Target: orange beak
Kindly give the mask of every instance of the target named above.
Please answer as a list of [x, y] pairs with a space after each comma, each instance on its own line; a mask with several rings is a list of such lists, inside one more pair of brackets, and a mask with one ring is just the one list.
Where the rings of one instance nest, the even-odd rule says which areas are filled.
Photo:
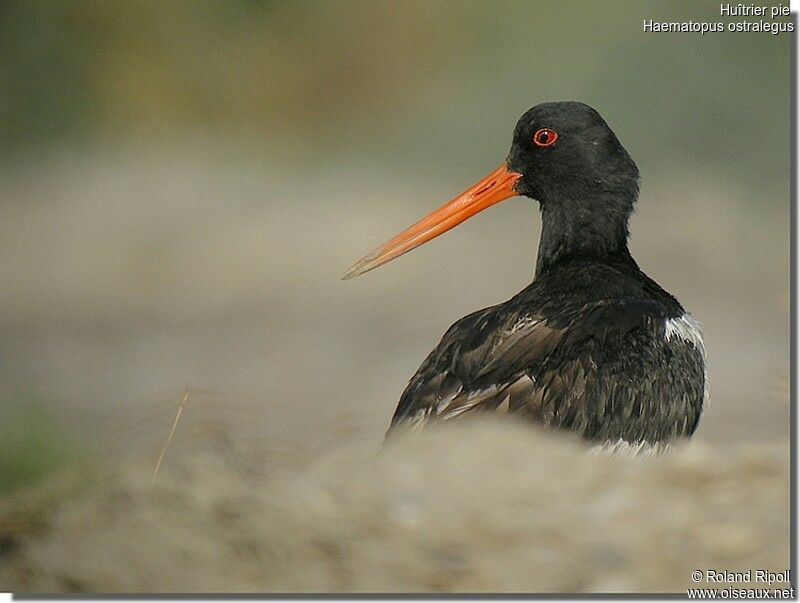
[[342, 278], [346, 280], [357, 276], [384, 264], [406, 253], [451, 229], [471, 217], [489, 207], [518, 194], [514, 188], [522, 174], [509, 171], [505, 162], [484, 178], [446, 204], [382, 245], [360, 260], [347, 271]]

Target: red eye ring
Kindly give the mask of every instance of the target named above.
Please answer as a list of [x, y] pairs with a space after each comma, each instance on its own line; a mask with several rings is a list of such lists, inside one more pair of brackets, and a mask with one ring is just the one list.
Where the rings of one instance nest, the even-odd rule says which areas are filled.
[[559, 137], [557, 132], [549, 128], [539, 128], [533, 136], [533, 141], [536, 146], [544, 148], [553, 146]]

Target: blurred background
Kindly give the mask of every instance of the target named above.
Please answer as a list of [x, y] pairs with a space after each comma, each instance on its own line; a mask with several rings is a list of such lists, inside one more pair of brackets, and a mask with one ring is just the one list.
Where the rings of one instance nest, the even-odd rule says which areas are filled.
[[0, 493], [26, 484], [77, 454], [123, 447], [154, 463], [185, 387], [191, 391], [169, 455], [222, 429], [236, 440], [262, 442], [278, 464], [303, 462], [341, 440], [358, 436], [379, 443], [405, 383], [451, 323], [473, 310], [506, 300], [532, 280], [540, 222], [536, 204], [521, 197], [486, 212], [439, 240], [355, 281], [338, 280], [352, 262], [495, 167], [506, 155], [516, 119], [531, 106], [546, 100], [581, 100], [598, 109], [634, 158], [642, 172], [641, 197], [632, 224], [631, 250], [643, 269], [677, 297], [705, 326], [711, 399], [696, 438], [720, 446], [751, 442], [788, 442], [789, 59], [790, 37], [765, 33], [701, 34], [643, 33], [642, 21], [719, 21], [719, 2], [278, 2], [80, 2], [0, 2]]

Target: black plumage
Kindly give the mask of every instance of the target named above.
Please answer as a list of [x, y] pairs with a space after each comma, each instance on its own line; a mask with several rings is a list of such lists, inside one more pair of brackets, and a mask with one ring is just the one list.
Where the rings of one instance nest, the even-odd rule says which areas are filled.
[[444, 223], [447, 228], [514, 193], [537, 199], [543, 217], [535, 281], [508, 301], [457, 320], [420, 367], [401, 396], [389, 429], [491, 412], [514, 414], [550, 428], [568, 430], [599, 444], [660, 445], [694, 433], [703, 409], [706, 379], [703, 342], [697, 325], [677, 300], [641, 271], [628, 251], [628, 220], [638, 196], [638, 169], [607, 124], [592, 108], [578, 102], [540, 103], [519, 118], [507, 162], [492, 175], [357, 264], [348, 276], [367, 271], [441, 233], [430, 225]]

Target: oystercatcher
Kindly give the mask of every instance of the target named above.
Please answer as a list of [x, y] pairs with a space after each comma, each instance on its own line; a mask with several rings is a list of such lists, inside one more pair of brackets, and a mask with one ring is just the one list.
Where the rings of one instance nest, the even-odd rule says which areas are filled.
[[628, 249], [628, 220], [638, 196], [639, 169], [597, 111], [580, 102], [548, 102], [533, 107], [518, 120], [507, 160], [482, 180], [356, 263], [342, 278], [351, 278], [386, 263], [450, 229], [483, 209], [518, 194], [538, 201], [543, 221], [534, 281], [509, 301], [477, 311], [455, 322], [420, 367], [401, 396], [389, 429], [485, 413], [510, 413], [551, 428], [571, 431], [604, 448], [634, 451], [662, 451], [675, 439], [690, 437], [698, 426], [706, 393], [705, 350], [699, 326], [676, 299], [640, 270]]

